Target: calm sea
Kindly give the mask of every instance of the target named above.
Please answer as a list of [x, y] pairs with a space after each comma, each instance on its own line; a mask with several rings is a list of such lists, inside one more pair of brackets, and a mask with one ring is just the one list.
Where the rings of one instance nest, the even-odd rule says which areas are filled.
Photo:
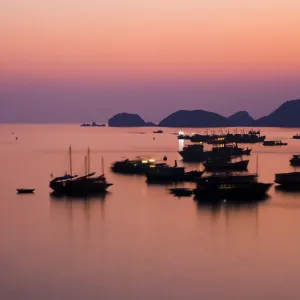
[[[125, 300], [184, 299], [300, 299], [299, 277], [300, 263], [300, 194], [279, 192], [272, 186], [269, 199], [258, 204], [234, 206], [226, 203], [216, 207], [198, 204], [191, 198], [175, 198], [167, 193], [168, 186], [158, 185], [147, 185], [143, 176], [124, 176], [111, 173], [109, 169], [112, 161], [139, 156], [161, 159], [165, 154], [170, 164], [181, 158], [177, 152], [180, 145], [175, 135], [170, 134], [175, 129], [165, 129], [165, 134], [152, 134], [152, 128], [81, 128], [77, 125], [0, 125], [1, 191], [0, 212], [0, 299], [6, 300], [119, 299]], [[81, 174], [84, 170], [84, 158], [87, 148], [91, 147], [91, 170], [101, 173], [103, 156], [106, 178], [113, 184], [105, 198], [73, 199], [56, 199], [50, 196], [49, 182], [51, 172], [55, 176], [63, 175], [68, 169], [68, 145], [73, 147], [73, 163], [75, 172]], [[260, 181], [273, 182], [274, 173], [292, 171], [288, 161], [291, 155], [300, 151], [300, 140], [291, 140], [297, 129], [263, 128], [262, 133], [272, 139], [282, 139], [290, 144], [286, 147], [264, 147], [260, 145], [249, 145], [253, 150], [249, 166], [250, 171], [255, 171], [257, 156]], [[18, 187], [36, 188], [35, 195], [15, 195]], [[188, 164], [186, 168], [193, 169], [200, 166]], [[205, 132], [193, 129], [186, 132]], [[194, 184], [185, 184], [190, 188]]]

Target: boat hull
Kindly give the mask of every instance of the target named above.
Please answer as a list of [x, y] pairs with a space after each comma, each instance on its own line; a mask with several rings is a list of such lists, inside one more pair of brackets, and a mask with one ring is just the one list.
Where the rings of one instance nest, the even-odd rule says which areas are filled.
[[300, 160], [298, 159], [291, 159], [290, 162], [291, 165], [294, 166], [300, 166]]
[[200, 171], [192, 171], [188, 172], [185, 172], [184, 177], [184, 181], [194, 182], [202, 176], [204, 172]]
[[193, 194], [193, 190], [191, 190], [184, 188], [173, 188], [169, 190], [170, 192], [171, 193], [176, 196], [181, 197], [188, 197], [192, 195]]
[[57, 193], [69, 195], [85, 195], [104, 192], [106, 191], [108, 187], [113, 185], [113, 184], [101, 181], [93, 180], [89, 179], [86, 179], [82, 180], [74, 180], [59, 182], [50, 182], [50, 188]]
[[258, 200], [262, 199], [266, 196], [268, 191], [272, 185], [267, 183], [256, 183], [254, 184], [239, 185], [236, 187], [231, 188], [209, 187], [199, 187], [196, 189], [194, 189], [195, 198], [201, 200], [214, 200], [227, 199], [234, 200], [242, 202], [246, 200]]
[[184, 179], [185, 173], [184, 168], [178, 167], [179, 168], [175, 168], [169, 167], [171, 168], [150, 168], [146, 174], [148, 183], [149, 182], [156, 182], [175, 181], [184, 181]]
[[30, 194], [34, 193], [35, 189], [17, 189], [18, 194]]
[[246, 171], [248, 167], [249, 161], [247, 160], [243, 160], [245, 161], [233, 162], [214, 162], [216, 161], [208, 162], [204, 162], [203, 164], [208, 172], [223, 171]]
[[293, 188], [294, 187], [300, 186], [300, 172], [293, 172], [291, 173], [281, 173], [275, 174], [275, 178], [274, 182], [282, 186], [289, 187]]

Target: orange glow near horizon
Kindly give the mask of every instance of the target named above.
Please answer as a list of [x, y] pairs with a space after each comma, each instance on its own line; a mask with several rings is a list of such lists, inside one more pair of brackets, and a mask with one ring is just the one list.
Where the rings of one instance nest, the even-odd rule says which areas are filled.
[[193, 0], [181, 1], [144, 1], [131, 0], [127, 1], [113, 0], [108, 3], [102, 3], [93, 0], [72, 2], [65, 0], [42, 3], [36, 0], [28, 0], [22, 7], [13, 0], [8, 3], [0, 4], [1, 13], [0, 24], [0, 43], [5, 46], [0, 48], [0, 62], [1, 76], [13, 77], [18, 76], [73, 78], [79, 77], [132, 78], [148, 77], [152, 78], [203, 77], [238, 77], [244, 74], [255, 76], [262, 73], [266, 76], [273, 76], [277, 68], [283, 76], [300, 75], [300, 20], [299, 16], [300, 1], [255, 0], [250, 3], [234, 0], [214, 0], [207, 3], [199, 3]]

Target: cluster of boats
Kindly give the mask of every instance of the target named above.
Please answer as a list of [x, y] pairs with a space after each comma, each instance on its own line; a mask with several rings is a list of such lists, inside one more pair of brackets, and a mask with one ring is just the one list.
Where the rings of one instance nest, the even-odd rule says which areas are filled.
[[[205, 169], [204, 171], [196, 170], [186, 172], [185, 167], [177, 166], [176, 159], [173, 167], [166, 163], [167, 157], [164, 157], [163, 162], [158, 162], [153, 159], [144, 159], [138, 158], [134, 160], [127, 159], [115, 162], [111, 167], [111, 170], [116, 173], [145, 175], [148, 183], [152, 183], [188, 181], [195, 182], [197, 186], [193, 189], [179, 188], [170, 189], [170, 192], [179, 196], [188, 196], [193, 195], [197, 198], [203, 200], [207, 199], [212, 201], [215, 199], [253, 199], [257, 200], [266, 196], [268, 191], [273, 183], [263, 183], [258, 180], [258, 173], [252, 174], [245, 172], [236, 173], [239, 171], [247, 171], [249, 160], [245, 160], [241, 157], [251, 154], [252, 149], [239, 147], [236, 143], [225, 143], [223, 138], [223, 144], [215, 143], [210, 150], [205, 150], [202, 142], [197, 144], [191, 144], [184, 147], [179, 153], [181, 155], [183, 162], [201, 162]], [[90, 149], [85, 158], [85, 173], [82, 177], [72, 173], [72, 150], [70, 146], [69, 150], [70, 170], [69, 174], [51, 179], [49, 186], [56, 193], [68, 195], [85, 195], [105, 192], [112, 184], [107, 181], [104, 172], [100, 175], [90, 171]], [[285, 188], [300, 188], [300, 172], [293, 172], [289, 173], [276, 173], [274, 182]], [[300, 166], [300, 155], [293, 155], [289, 162], [293, 166]], [[257, 132], [252, 132], [247, 134], [255, 135], [260, 134]], [[231, 161], [236, 158], [241, 160]], [[22, 189], [18, 192], [23, 193]]]
[[232, 133], [228, 132], [224, 135], [221, 131], [221, 134], [214, 134], [216, 133], [209, 134], [207, 130], [205, 134], [198, 134], [186, 135], [182, 132], [179, 132], [178, 137], [178, 139], [182, 139], [189, 140], [192, 142], [203, 142], [211, 144], [237, 143], [259, 143], [264, 142], [264, 141], [266, 137], [260, 135], [260, 131], [256, 131], [252, 130], [247, 133], [241, 132], [243, 133]]
[[197, 178], [201, 176], [204, 172], [198, 170], [186, 172], [184, 167], [178, 167], [176, 160], [174, 167], [170, 166], [163, 162], [157, 162], [153, 159], [138, 159], [132, 160], [126, 159], [124, 160], [115, 162], [112, 166], [111, 170], [116, 173], [138, 175], [145, 175], [148, 182], [160, 182], [193, 181]]
[[117, 173], [134, 174], [144, 174], [147, 178], [147, 182], [186, 181], [194, 181], [196, 184], [196, 188], [192, 190], [184, 188], [174, 188], [170, 189], [170, 192], [179, 196], [189, 196], [194, 194], [196, 198], [203, 200], [232, 199], [259, 199], [265, 196], [267, 192], [272, 185], [272, 183], [264, 183], [258, 182], [258, 175], [256, 174], [226, 172], [214, 173], [203, 176], [204, 172], [198, 171], [185, 172], [185, 168], [177, 166], [176, 161], [174, 166], [169, 166], [164, 163], [157, 163], [153, 160], [126, 160], [115, 162], [112, 166], [112, 170]]
[[93, 123], [84, 123], [79, 126], [84, 127], [104, 127], [107, 125], [105, 124], [98, 124], [95, 122], [91, 122]]
[[210, 159], [217, 159], [228, 160], [235, 157], [239, 157], [245, 155], [250, 155], [252, 150], [248, 148], [241, 148], [235, 143], [226, 143], [219, 145], [214, 145], [211, 150], [204, 150], [204, 146], [202, 142], [198, 144], [191, 144], [184, 147], [183, 150], [179, 152], [184, 162], [201, 162], [206, 161]]
[[[258, 172], [251, 174], [247, 172], [236, 172], [239, 171], [247, 171], [249, 160], [231, 161], [232, 158], [241, 157], [245, 155], [250, 155], [252, 150], [248, 148], [241, 148], [236, 144], [214, 145], [211, 150], [205, 151], [202, 143], [185, 146], [182, 151], [178, 151], [182, 157], [184, 162], [200, 162], [205, 166], [205, 171], [193, 170], [195, 171], [186, 172], [184, 167], [178, 167], [176, 160], [174, 166], [170, 166], [163, 162], [157, 162], [153, 159], [143, 160], [142, 159], [117, 161], [112, 166], [112, 171], [117, 173], [134, 174], [142, 174], [146, 176], [148, 183], [155, 182], [165, 182], [192, 181], [196, 183], [196, 188], [192, 189], [182, 188], [175, 188], [169, 189], [171, 193], [177, 196], [189, 196], [194, 195], [196, 199], [207, 200], [211, 201], [223, 199], [231, 199], [240, 201], [247, 200], [257, 200], [265, 198], [269, 190], [273, 183], [266, 183], [258, 181]], [[283, 188], [289, 189], [300, 188], [300, 172], [274, 174], [275, 178], [274, 182], [278, 184]], [[291, 165], [295, 166], [300, 165], [300, 155], [294, 155], [290, 160]]]

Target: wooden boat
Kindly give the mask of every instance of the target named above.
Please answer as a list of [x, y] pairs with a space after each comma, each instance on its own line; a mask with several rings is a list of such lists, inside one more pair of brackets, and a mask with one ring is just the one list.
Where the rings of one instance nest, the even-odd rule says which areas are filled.
[[[93, 172], [90, 172], [90, 151], [88, 148], [88, 156], [85, 157], [85, 175], [80, 177], [74, 176], [72, 174], [72, 156], [71, 147], [69, 148], [70, 162], [70, 174], [72, 175], [68, 175], [61, 177], [57, 177], [50, 181], [50, 188], [57, 193], [68, 195], [88, 195], [94, 193], [101, 193], [106, 191], [109, 186], [113, 185], [112, 183], [108, 183], [104, 174], [104, 170], [102, 169], [102, 175], [100, 176], [92, 177], [97, 173]], [[102, 160], [102, 167], [103, 169], [103, 158]]]
[[172, 188], [168, 190], [170, 191], [170, 193], [176, 196], [180, 197], [184, 196], [185, 197], [191, 196], [193, 194], [193, 190], [185, 188]]
[[263, 146], [285, 146], [289, 144], [285, 142], [282, 142], [281, 140], [278, 140], [274, 141], [265, 141], [263, 142]]
[[229, 199], [237, 201], [253, 200], [259, 200], [265, 197], [268, 191], [272, 185], [271, 183], [264, 183], [258, 182], [258, 174], [245, 174], [223, 173], [217, 173], [212, 175], [200, 178], [197, 182], [197, 187], [194, 192], [196, 199], [205, 200]]
[[125, 159], [126, 160], [118, 161], [114, 162], [111, 168], [112, 171], [116, 173], [127, 174], [146, 174], [147, 170], [154, 167], [164, 165], [164, 163], [158, 163], [153, 159], [137, 159], [133, 160]]
[[177, 167], [177, 163], [175, 160], [175, 165], [172, 167], [165, 164], [151, 168], [148, 169], [146, 173], [148, 183], [149, 182], [161, 182], [184, 181], [185, 169], [184, 167]]
[[16, 190], [18, 191], [17, 192], [20, 194], [30, 194], [34, 193], [35, 189], [28, 189], [24, 188], [20, 188]]

